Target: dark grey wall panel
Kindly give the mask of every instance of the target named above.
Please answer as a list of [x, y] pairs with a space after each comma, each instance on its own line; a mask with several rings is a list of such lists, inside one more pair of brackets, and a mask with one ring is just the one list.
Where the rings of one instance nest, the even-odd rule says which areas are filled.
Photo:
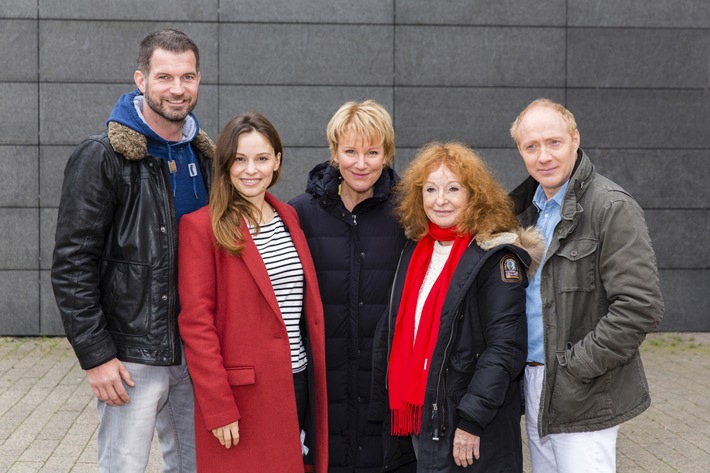
[[215, 85], [207, 85], [201, 84], [199, 90], [199, 101], [193, 112], [197, 118], [201, 129], [203, 130], [215, 141], [220, 128], [219, 118], [220, 98], [219, 86]]
[[37, 83], [0, 83], [0, 131], [0, 145], [5, 144], [17, 145], [30, 144], [38, 144], [38, 106]]
[[42, 144], [61, 144], [76, 145], [89, 135], [99, 132], [105, 128], [105, 123], [109, 116], [120, 95], [132, 91], [131, 85], [93, 84], [68, 84], [40, 83], [39, 91], [40, 107], [40, 118], [42, 125], [42, 130], [40, 139]]
[[0, 25], [0, 62], [3, 66], [0, 70], [0, 81], [36, 81], [38, 71], [37, 60], [37, 22], [33, 20], [22, 20], [16, 19], [8, 20], [2, 19]]
[[710, 61], [707, 56], [710, 51], [710, 30], [612, 29], [598, 29], [583, 28], [570, 30], [567, 38], [568, 56], [568, 86], [573, 87], [694, 88], [707, 88], [710, 84]]
[[50, 336], [62, 336], [65, 334], [60, 314], [55, 300], [49, 271], [40, 271], [40, 334]]
[[418, 147], [427, 142], [435, 140], [444, 141], [455, 140], [462, 141], [475, 148], [515, 146], [509, 134], [509, 127], [521, 110], [536, 98], [544, 96], [557, 101], [563, 101], [565, 90], [559, 89], [486, 88], [397, 87], [395, 93], [396, 106], [395, 119], [398, 135], [398, 145], [408, 147]]
[[83, 19], [98, 20], [103, 19], [148, 21], [152, 20], [167, 21], [217, 21], [218, 15], [219, 0], [166, 0], [156, 1], [134, 0], [124, 0], [98, 3], [94, 0], [63, 0], [59, 2], [55, 0], [39, 0], [40, 18], [61, 19]]
[[319, 148], [312, 147], [296, 148], [290, 148], [286, 147], [284, 150], [283, 171], [280, 181], [273, 187], [269, 191], [283, 201], [287, 201], [305, 192], [309, 172], [316, 165], [330, 159], [330, 152], [326, 143], [325, 147]]
[[272, 122], [279, 132], [285, 146], [303, 146], [310, 147], [327, 146], [327, 141], [325, 136], [327, 123], [340, 106], [348, 101], [357, 100], [374, 99], [392, 113], [393, 107], [392, 89], [381, 87], [325, 87], [273, 86], [222, 86], [220, 90], [220, 122], [223, 126], [235, 115], [250, 111], [256, 111], [262, 113]]
[[220, 1], [220, 20], [227, 22], [273, 22], [318, 23], [361, 23], [366, 24], [389, 23], [393, 22], [393, 0], [360, 0], [356, 2], [349, 0], [242, 0], [238, 1]]
[[0, 208], [0, 246], [0, 270], [34, 270], [38, 269], [39, 253], [38, 216], [38, 209]]
[[37, 271], [0, 271], [0, 316], [0, 335], [19, 336], [39, 335], [39, 279]]
[[203, 83], [217, 83], [217, 25], [213, 24], [187, 23], [177, 24], [142, 22], [80, 21], [41, 21], [40, 26], [40, 80], [49, 81], [131, 83], [137, 66], [136, 60], [140, 41], [149, 33], [169, 26], [177, 28], [189, 35], [195, 42], [200, 50], [200, 66]]
[[393, 26], [352, 25], [299, 25], [229, 24], [222, 26], [220, 37], [220, 83], [225, 84], [296, 84], [391, 85], [393, 70]]
[[[611, 179], [633, 195], [643, 208], [692, 209], [710, 208], [710, 188], [707, 184], [710, 180], [710, 169], [707, 151], [692, 150], [603, 150], [585, 149], [600, 173]], [[585, 140], [584, 130], [582, 130], [582, 144]]]
[[710, 220], [710, 210], [659, 210], [649, 209], [644, 212], [657, 256], [657, 260], [659, 268], [683, 269], [706, 268], [710, 267]]
[[529, 175], [522, 159], [516, 148], [510, 149], [480, 149], [476, 150], [483, 158], [489, 168], [507, 191], [511, 191], [523, 182]]
[[37, 10], [37, 0], [4, 0], [0, 5], [0, 18], [37, 18], [38, 13]]
[[39, 213], [39, 263], [40, 269], [45, 270], [51, 269], [53, 254], [56, 228], [58, 213], [58, 209], [54, 208], [40, 208]]
[[569, 21], [570, 26], [617, 27], [615, 26], [632, 27], [690, 27], [705, 28], [710, 27], [710, 3], [706, 0], [640, 0], [610, 1], [604, 2], [584, 0], [567, 0]]
[[617, 89], [567, 89], [568, 107], [576, 116], [582, 139], [582, 145], [590, 147], [671, 149], [672, 148], [710, 148], [710, 133], [708, 133], [708, 103], [710, 103], [710, 90], [655, 90], [635, 89], [631, 90]]
[[38, 203], [39, 184], [38, 179], [38, 150], [36, 146], [0, 146], [0, 207], [36, 207]]
[[660, 331], [710, 331], [710, 324], [708, 318], [708, 287], [710, 287], [710, 273], [706, 270], [660, 270], [661, 288], [665, 305], [665, 317], [660, 327]]
[[40, 207], [58, 207], [60, 198], [65, 166], [71, 154], [75, 149], [75, 145], [55, 146], [40, 146], [40, 172], [39, 176], [40, 182]]
[[240, 112], [259, 110], [273, 121], [284, 139], [284, 175], [272, 192], [284, 201], [302, 193], [311, 167], [330, 158], [324, 130], [333, 113], [346, 101], [373, 98], [384, 105], [394, 117], [397, 150], [395, 168], [401, 174], [422, 144], [434, 140], [459, 140], [477, 150], [508, 191], [528, 176], [507, 129], [522, 108], [538, 97], [548, 97], [569, 107], [577, 115], [583, 146], [602, 173], [629, 191], [644, 208], [658, 257], [668, 314], [662, 330], [710, 330], [709, 268], [710, 216], [709, 106], [710, 100], [710, 3], [706, 0], [630, 0], [615, 3], [562, 0], [475, 2], [468, 0], [364, 0], [357, 2], [342, 0], [167, 0], [160, 2], [121, 0], [100, 4], [94, 0], [20, 0], [0, 2], [0, 63], [0, 123], [0, 313], [0, 333], [61, 335], [62, 330], [49, 279], [56, 216], [65, 163], [79, 142], [102, 129], [120, 94], [132, 91], [138, 42], [149, 32], [172, 25], [196, 39], [202, 53], [200, 98], [195, 111], [201, 126], [214, 140], [226, 121]]
[[397, 26], [396, 31], [396, 85], [480, 86], [564, 87], [565, 83], [565, 30], [561, 28], [467, 27], [420, 26]]
[[522, 2], [514, 0], [501, 0], [493, 2], [483, 2], [467, 0], [449, 0], [436, 2], [429, 0], [396, 0], [396, 18], [398, 24], [454, 24], [477, 25], [508, 25], [565, 26], [566, 0], [545, 0], [530, 2]]

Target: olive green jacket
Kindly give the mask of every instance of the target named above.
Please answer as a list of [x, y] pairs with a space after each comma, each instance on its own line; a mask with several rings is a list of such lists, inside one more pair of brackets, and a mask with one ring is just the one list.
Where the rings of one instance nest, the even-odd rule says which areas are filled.
[[[625, 190], [597, 173], [587, 155], [581, 149], [561, 209], [561, 220], [554, 232], [543, 262], [540, 281], [544, 325], [545, 375], [540, 405], [539, 434], [593, 431], [615, 426], [643, 412], [650, 404], [649, 390], [638, 348], [648, 333], [654, 331], [661, 322], [664, 310], [655, 256], [642, 209]], [[539, 214], [531, 199], [539, 183], [530, 178], [510, 194], [516, 202], [516, 213], [524, 226], [534, 224]]]

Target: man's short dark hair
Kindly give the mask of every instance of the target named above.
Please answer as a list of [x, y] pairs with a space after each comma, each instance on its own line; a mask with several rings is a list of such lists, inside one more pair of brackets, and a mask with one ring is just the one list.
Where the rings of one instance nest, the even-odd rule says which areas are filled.
[[176, 29], [167, 28], [147, 35], [140, 43], [137, 64], [138, 68], [144, 75], [148, 75], [150, 68], [150, 60], [155, 49], [162, 49], [174, 53], [182, 53], [188, 51], [192, 51], [196, 59], [196, 68], [199, 72], [199, 51], [195, 42], [184, 33]]

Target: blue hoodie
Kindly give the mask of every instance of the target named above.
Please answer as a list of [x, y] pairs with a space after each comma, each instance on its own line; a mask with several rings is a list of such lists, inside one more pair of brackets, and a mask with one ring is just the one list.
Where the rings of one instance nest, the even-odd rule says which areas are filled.
[[113, 121], [128, 127], [147, 137], [147, 150], [149, 155], [163, 160], [167, 163], [174, 160], [176, 172], [170, 172], [173, 191], [177, 222], [184, 215], [207, 205], [207, 194], [201, 170], [191, 143], [199, 131], [199, 125], [195, 117], [191, 112], [185, 119], [182, 132], [183, 136], [182, 140], [178, 142], [165, 140], [155, 133], [144, 120], [142, 110], [145, 97], [137, 90], [120, 97], [107, 122]]

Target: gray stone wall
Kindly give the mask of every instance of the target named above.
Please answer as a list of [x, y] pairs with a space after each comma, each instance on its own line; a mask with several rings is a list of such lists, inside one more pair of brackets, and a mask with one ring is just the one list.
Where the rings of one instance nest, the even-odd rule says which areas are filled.
[[403, 170], [421, 144], [431, 140], [462, 140], [479, 151], [508, 189], [513, 187], [527, 175], [508, 133], [509, 124], [526, 104], [542, 95], [566, 104], [577, 116], [583, 146], [601, 171], [630, 191], [644, 208], [657, 253], [667, 309], [662, 330], [710, 331], [710, 261], [709, 176], [710, 3], [705, 0], [628, 0], [620, 2], [592, 2], [585, 0], [496, 1], [454, 0], [188, 0], [99, 2], [94, 0], [0, 0], [0, 279], [0, 335], [54, 335], [63, 333], [48, 277], [64, 163], [79, 141], [102, 128], [118, 96], [134, 88], [132, 81], [138, 41], [149, 32], [167, 26], [179, 28], [197, 40], [202, 56], [202, 84], [196, 113], [203, 128], [215, 139], [222, 124], [241, 111], [257, 110], [270, 117], [281, 133], [285, 144], [285, 179], [273, 189], [284, 200], [301, 193], [309, 168], [329, 157], [324, 131], [329, 118], [344, 101], [375, 98], [393, 114], [397, 136], [396, 169]]

